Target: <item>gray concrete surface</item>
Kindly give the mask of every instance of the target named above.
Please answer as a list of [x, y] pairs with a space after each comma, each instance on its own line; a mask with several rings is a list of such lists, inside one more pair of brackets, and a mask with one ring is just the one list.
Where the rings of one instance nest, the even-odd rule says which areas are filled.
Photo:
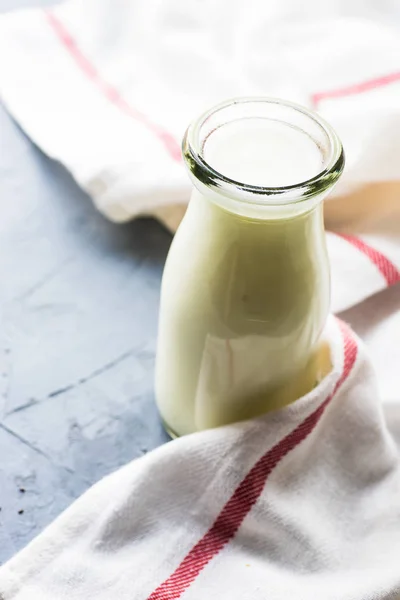
[[5, 561], [36, 535], [82, 492], [103, 476], [167, 440], [159, 421], [153, 399], [153, 373], [160, 280], [171, 237], [157, 222], [148, 219], [121, 226], [110, 224], [93, 208], [90, 200], [78, 187], [62, 166], [48, 159], [32, 144], [0, 105], [0, 364], [0, 561]]

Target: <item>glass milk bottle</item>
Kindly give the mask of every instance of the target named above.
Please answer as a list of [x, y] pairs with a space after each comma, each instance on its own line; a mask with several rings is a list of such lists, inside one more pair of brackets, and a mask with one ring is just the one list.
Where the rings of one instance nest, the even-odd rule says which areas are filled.
[[183, 144], [184, 159], [194, 186], [188, 209], [170, 249], [162, 282], [156, 373], [156, 399], [166, 429], [175, 436], [250, 418], [291, 402], [312, 389], [321, 377], [320, 338], [328, 315], [330, 298], [330, 278], [323, 223], [322, 201], [338, 179], [344, 167], [343, 149], [337, 135], [323, 119], [303, 107], [281, 100], [265, 98], [242, 98], [226, 102], [206, 112], [188, 128]]

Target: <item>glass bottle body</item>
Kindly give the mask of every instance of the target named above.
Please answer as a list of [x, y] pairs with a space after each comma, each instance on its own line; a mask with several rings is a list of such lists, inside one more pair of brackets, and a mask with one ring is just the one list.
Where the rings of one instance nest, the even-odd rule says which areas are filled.
[[169, 428], [179, 435], [251, 417], [290, 402], [310, 390], [318, 379], [318, 361], [313, 359], [329, 308], [329, 270], [320, 202], [310, 210], [292, 217], [255, 219], [236, 214], [223, 208], [194, 190], [187, 212], [170, 249], [163, 277], [157, 360], [156, 392], [159, 409]]
[[[162, 285], [156, 370], [156, 399], [166, 428], [173, 435], [180, 435], [253, 417], [292, 402], [312, 389], [329, 368], [320, 351], [320, 338], [329, 312], [330, 280], [321, 201], [339, 177], [344, 165], [343, 152], [338, 138], [321, 119], [301, 107], [272, 99], [243, 99], [226, 103], [208, 112], [190, 127], [184, 140], [184, 157], [194, 184], [194, 190], [185, 216], [173, 241], [166, 263]], [[301, 184], [280, 185], [287, 178], [297, 178], [304, 170], [310, 177]], [[261, 187], [265, 177], [280, 187]], [[227, 176], [213, 168], [208, 159], [221, 170], [228, 170]], [[237, 172], [242, 181], [232, 179]], [[242, 183], [248, 177], [254, 181]]]

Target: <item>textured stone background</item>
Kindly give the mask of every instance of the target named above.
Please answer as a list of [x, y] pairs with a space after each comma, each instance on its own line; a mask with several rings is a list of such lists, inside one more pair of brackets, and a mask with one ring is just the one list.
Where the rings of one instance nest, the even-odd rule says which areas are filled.
[[[171, 237], [158, 223], [148, 219], [121, 226], [111, 224], [95, 211], [90, 201], [61, 166], [45, 157], [24, 135], [0, 105], [0, 334], [0, 563], [10, 557], [36, 535], [82, 492], [104, 475], [167, 440], [159, 422], [153, 399], [153, 373], [160, 280]], [[30, 2], [0, 1], [0, 10]]]

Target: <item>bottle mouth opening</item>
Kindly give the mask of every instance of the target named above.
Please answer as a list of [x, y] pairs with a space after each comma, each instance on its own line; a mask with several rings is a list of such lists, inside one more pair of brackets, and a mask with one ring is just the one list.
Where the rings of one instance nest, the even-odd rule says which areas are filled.
[[[267, 206], [291, 204], [312, 198], [330, 189], [336, 182], [343, 171], [345, 159], [341, 142], [332, 127], [317, 114], [297, 104], [279, 99], [263, 97], [249, 98], [244, 97], [226, 101], [208, 110], [189, 126], [183, 140], [183, 154], [186, 165], [196, 185], [199, 183], [231, 199]], [[210, 151], [213, 141], [226, 126], [240, 126], [251, 124], [256, 134], [259, 126], [289, 128], [294, 135], [300, 135], [306, 143], [311, 144], [308, 148], [319, 157], [311, 169], [295, 170], [291, 176], [300, 178], [285, 185], [276, 182], [276, 177], [273, 185], [262, 185], [260, 179], [243, 176], [240, 168], [226, 169], [221, 161], [215, 160]], [[296, 159], [296, 150], [289, 145], [290, 154], [288, 160], [292, 166]], [[267, 151], [274, 151], [274, 141], [271, 140], [270, 148], [264, 147]], [[297, 154], [301, 162], [302, 149]], [[309, 177], [301, 180], [303, 172]], [[236, 152], [233, 146], [228, 152]], [[247, 135], [253, 135], [248, 130]]]

